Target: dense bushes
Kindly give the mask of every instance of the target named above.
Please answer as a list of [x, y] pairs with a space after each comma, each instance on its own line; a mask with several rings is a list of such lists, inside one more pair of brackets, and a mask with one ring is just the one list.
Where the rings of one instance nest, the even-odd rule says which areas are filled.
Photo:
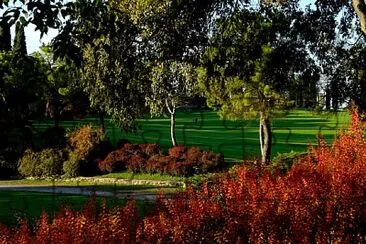
[[[337, 138], [332, 146], [328, 146], [321, 139], [318, 147], [311, 149], [309, 156], [301, 159], [284, 176], [263, 168], [251, 169], [245, 166], [241, 166], [215, 180], [210, 186], [203, 184], [202, 188], [195, 190], [191, 187], [170, 199], [165, 199], [162, 195], [158, 198], [155, 211], [142, 219], [137, 216], [135, 205], [130, 202], [125, 208], [104, 210], [96, 216], [89, 210], [80, 213], [63, 209], [49, 224], [47, 216], [43, 215], [33, 233], [24, 222], [17, 228], [0, 227], [0, 242], [25, 243], [182, 243], [366, 243], [366, 139], [364, 135], [365, 127], [354, 113], [349, 132], [344, 132]], [[187, 154], [176, 153], [175, 156]]]
[[176, 176], [186, 176], [211, 172], [221, 168], [223, 166], [224, 160], [221, 155], [217, 155], [209, 151], [204, 151], [196, 147], [189, 148], [182, 146], [177, 146], [170, 149], [168, 155], [163, 154], [159, 146], [152, 144], [143, 144], [139, 145], [129, 144], [125, 144], [124, 146], [116, 151], [111, 152], [104, 160], [99, 162], [99, 167], [102, 172], [113, 172], [126, 169], [136, 173], [153, 173], [170, 174]]
[[66, 154], [64, 150], [56, 149], [45, 149], [39, 152], [35, 152], [28, 148], [24, 153], [23, 157], [19, 161], [19, 165], [18, 170], [21, 175], [27, 177], [32, 176], [43, 177], [56, 176], [62, 174], [62, 166], [64, 161], [66, 157]]
[[[18, 164], [18, 170], [21, 175], [27, 177], [33, 176], [37, 177], [52, 176], [59, 176], [63, 174], [68, 177], [75, 177], [81, 175], [93, 175], [98, 174], [98, 158], [104, 158], [111, 149], [112, 148], [109, 142], [104, 141], [104, 136], [100, 129], [95, 129], [90, 126], [85, 126], [76, 129], [67, 135], [69, 146], [59, 149], [57, 147], [63, 145], [56, 143], [58, 141], [53, 138], [48, 146], [53, 146], [56, 148], [47, 148], [37, 152], [30, 149], [26, 150], [23, 155]], [[53, 129], [52, 131], [60, 132], [62, 135], [62, 129]]]
[[68, 134], [68, 140], [70, 147], [70, 151], [69, 158], [64, 164], [63, 170], [64, 170], [66, 176], [71, 177], [75, 177], [80, 175], [87, 176], [98, 174], [98, 158], [103, 158], [111, 150], [111, 146], [109, 142], [104, 140], [104, 134], [100, 128], [96, 129], [89, 125], [78, 128], [75, 130]]

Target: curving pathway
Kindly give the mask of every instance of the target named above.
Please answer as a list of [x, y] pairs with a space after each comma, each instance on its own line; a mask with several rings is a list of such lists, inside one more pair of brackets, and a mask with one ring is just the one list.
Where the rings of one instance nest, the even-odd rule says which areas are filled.
[[39, 192], [59, 194], [66, 194], [85, 195], [89, 195], [95, 194], [98, 196], [113, 197], [117, 197], [123, 199], [132, 198], [137, 200], [154, 201], [156, 200], [156, 193], [152, 192], [130, 191], [122, 191], [116, 190], [118, 191], [95, 190], [91, 187], [84, 187], [62, 186], [50, 186], [28, 185], [1, 185], [0, 181], [0, 191], [20, 191]]

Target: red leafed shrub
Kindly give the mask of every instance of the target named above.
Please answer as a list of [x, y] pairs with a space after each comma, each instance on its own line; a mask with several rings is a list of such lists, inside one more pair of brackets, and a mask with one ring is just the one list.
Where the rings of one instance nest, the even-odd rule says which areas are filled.
[[160, 155], [155, 155], [149, 158], [146, 162], [146, 173], [150, 173], [151, 174], [156, 173], [160, 173], [161, 174], [169, 172], [167, 169], [169, 162], [170, 162], [175, 159], [173, 158], [172, 157], [159, 154]]
[[159, 145], [155, 144], [140, 144], [139, 146], [143, 153], [148, 157], [153, 157], [151, 156], [162, 154], [162, 151]]
[[123, 144], [125, 145], [116, 151], [112, 152], [103, 160], [99, 162], [99, 169], [103, 172], [113, 172], [122, 170], [125, 168], [135, 173], [153, 173], [168, 174], [176, 176], [188, 176], [196, 174], [200, 174], [214, 171], [220, 169], [223, 165], [224, 161], [222, 155], [217, 155], [209, 151], [204, 151], [197, 147], [187, 148], [183, 146], [177, 146], [170, 149], [168, 155], [162, 153], [161, 148], [155, 144], [143, 144], [139, 145], [127, 144]]
[[132, 155], [129, 159], [127, 163], [127, 169], [135, 173], [141, 173], [145, 172], [146, 164], [146, 159], [140, 155], [136, 154], [138, 155]]
[[[285, 174], [272, 173], [271, 170], [260, 168], [249, 168], [245, 165], [235, 168], [229, 173], [224, 174], [209, 185], [205, 182], [202, 187], [196, 190], [189, 186], [187, 190], [168, 199], [160, 195], [156, 202], [155, 211], [143, 219], [138, 218], [135, 205], [130, 202], [122, 209], [104, 209], [96, 216], [92, 205], [88, 205], [84, 211], [80, 213], [66, 209], [57, 214], [50, 224], [47, 220], [47, 216], [43, 215], [33, 231], [25, 222], [21, 222], [17, 228], [0, 227], [0, 243], [205, 243], [366, 243], [366, 139], [364, 135], [365, 125], [358, 119], [357, 114], [353, 112], [351, 125], [349, 131], [341, 133], [332, 145], [328, 146], [321, 139], [319, 146], [311, 149], [308, 157], [302, 158]], [[173, 156], [154, 157], [154, 161], [172, 162]], [[176, 165], [184, 161], [175, 161]], [[169, 162], [166, 166], [172, 167]]]
[[[271, 170], [260, 168], [249, 168], [245, 165], [235, 168], [229, 173], [224, 174], [209, 185], [205, 182], [202, 187], [196, 190], [189, 186], [187, 190], [168, 199], [160, 195], [156, 202], [155, 211], [141, 220], [136, 213], [136, 206], [130, 202], [122, 209], [104, 209], [96, 215], [92, 205], [88, 205], [82, 213], [63, 209], [49, 224], [46, 214], [42, 216], [34, 231], [24, 222], [20, 222], [17, 228], [0, 227], [0, 243], [169, 243], [366, 243], [366, 139], [364, 135], [365, 126], [358, 118], [356, 113], [352, 113], [353, 119], [349, 131], [341, 133], [330, 147], [321, 140], [319, 146], [312, 148], [307, 157], [302, 158], [285, 174], [272, 173]], [[162, 162], [166, 167], [181, 168], [187, 162], [170, 156], [155, 156], [155, 162]], [[204, 154], [208, 159], [212, 156]], [[175, 158], [175, 164], [171, 164]]]
[[126, 167], [127, 162], [129, 161], [130, 155], [129, 155], [122, 150], [118, 150], [110, 153], [107, 156], [104, 160], [98, 162], [98, 166], [101, 171], [104, 172], [112, 172], [124, 170]]
[[181, 159], [185, 158], [185, 155], [187, 151], [187, 147], [179, 145], [174, 147], [173, 147], [169, 149], [169, 156], [176, 158]]
[[366, 140], [364, 134], [365, 126], [359, 119], [357, 113], [352, 112], [352, 122], [348, 132], [342, 132], [332, 146], [328, 146], [321, 139], [319, 146], [311, 149], [308, 157], [300, 160], [284, 175], [277, 174], [265, 169], [250, 169], [245, 166], [239, 167], [217, 180], [210, 188], [205, 184], [202, 188], [195, 191], [190, 189], [172, 200], [161, 200], [158, 213], [144, 219], [144, 227], [138, 233], [140, 238], [147, 242], [155, 243], [164, 242], [202, 242], [219, 243], [223, 242], [234, 243], [366, 243]]

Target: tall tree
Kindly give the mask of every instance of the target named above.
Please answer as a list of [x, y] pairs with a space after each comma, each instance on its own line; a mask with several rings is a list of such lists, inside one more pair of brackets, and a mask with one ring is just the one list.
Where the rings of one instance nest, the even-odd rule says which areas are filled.
[[0, 22], [0, 51], [10, 51], [11, 49], [11, 37], [10, 26], [7, 22], [7, 21], [4, 20]]
[[15, 31], [15, 35], [13, 48], [13, 52], [18, 55], [22, 56], [26, 56], [27, 54], [26, 38], [25, 37], [24, 27], [22, 23], [21, 22], [17, 22]]
[[308, 55], [305, 45], [298, 36], [300, 31], [292, 26], [299, 25], [301, 14], [287, 12], [282, 9], [263, 7], [264, 14], [250, 9], [243, 9], [235, 12], [229, 16], [220, 18], [217, 22], [217, 27], [214, 29], [210, 44], [202, 58], [202, 66], [198, 69], [200, 88], [207, 98], [209, 106], [219, 108], [221, 117], [236, 119], [251, 116], [259, 117], [259, 129], [260, 147], [263, 164], [269, 164], [271, 153], [272, 136], [270, 118], [280, 111], [287, 108], [292, 104], [288, 102], [290, 88], [294, 80], [294, 74], [302, 71]]
[[140, 41], [138, 38], [138, 31], [127, 14], [112, 8], [106, 2], [98, 1], [80, 0], [73, 3], [73, 11], [69, 18], [64, 25], [60, 34], [53, 42], [56, 49], [56, 54], [61, 55], [73, 61], [79, 61], [78, 63], [82, 64], [82, 76], [80, 81], [86, 93], [88, 94], [91, 106], [99, 111], [107, 113], [121, 128], [127, 130], [135, 128], [135, 120], [142, 117], [145, 110], [145, 100], [144, 93], [147, 89], [144, 83], [146, 79], [141, 78], [147, 74], [142, 65], [142, 58], [140, 58]]
[[154, 116], [158, 116], [163, 114], [167, 111], [170, 115], [170, 134], [173, 147], [177, 145], [175, 130], [175, 117], [177, 108], [187, 102], [194, 92], [194, 79], [195, 73], [192, 65], [185, 63], [172, 61], [174, 62], [165, 62], [157, 64], [153, 67], [151, 74], [152, 79], [151, 88], [151, 93], [148, 93], [147, 102], [150, 108], [150, 113]]
[[127, 13], [138, 29], [142, 45], [142, 51], [144, 67], [149, 74], [147, 82], [151, 84], [148, 91], [145, 92], [147, 104], [151, 114], [157, 116], [167, 112], [170, 116], [170, 132], [172, 144], [176, 146], [175, 125], [175, 117], [176, 109], [193, 95], [192, 89], [193, 66], [198, 63], [199, 56], [203, 49], [208, 43], [207, 33], [209, 33], [209, 24], [214, 11], [218, 8], [219, 1], [212, 0], [208, 1], [187, 0], [175, 1], [170, 0], [160, 1], [155, 0], [149, 1], [142, 0], [126, 1], [116, 1], [112, 0], [111, 5], [123, 12]]

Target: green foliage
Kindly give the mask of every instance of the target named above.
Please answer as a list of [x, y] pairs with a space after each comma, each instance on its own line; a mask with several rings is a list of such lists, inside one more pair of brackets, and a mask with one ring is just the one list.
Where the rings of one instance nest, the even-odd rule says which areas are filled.
[[283, 153], [279, 154], [273, 158], [271, 162], [272, 166], [276, 169], [278, 169], [282, 172], [287, 172], [292, 166], [295, 163], [301, 158], [305, 157], [308, 153], [304, 152], [296, 152], [292, 151], [288, 153]]
[[69, 155], [68, 160], [65, 161], [62, 168], [65, 176], [68, 177], [76, 177], [81, 175], [80, 169], [81, 167], [82, 162], [76, 153], [72, 152], [70, 152]]
[[21, 175], [25, 177], [47, 177], [60, 176], [62, 173], [62, 166], [65, 159], [65, 151], [58, 149], [45, 149], [39, 152], [35, 152], [28, 148], [24, 153], [23, 157], [19, 160], [18, 165], [19, 163], [18, 170]]
[[24, 26], [21, 22], [17, 22], [16, 26], [14, 42], [13, 48], [13, 52], [17, 55], [19, 56], [23, 56], [27, 55], [26, 39], [25, 38]]
[[0, 22], [0, 51], [10, 51], [11, 49], [11, 38], [10, 25], [4, 20]]

